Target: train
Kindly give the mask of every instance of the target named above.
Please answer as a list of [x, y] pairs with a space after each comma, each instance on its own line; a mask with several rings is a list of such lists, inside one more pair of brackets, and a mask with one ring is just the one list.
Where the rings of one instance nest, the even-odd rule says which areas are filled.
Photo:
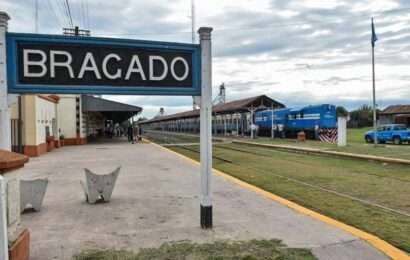
[[337, 126], [337, 121], [336, 106], [329, 104], [323, 104], [319, 105], [311, 105], [298, 109], [286, 108], [260, 111], [255, 113], [255, 123], [261, 136], [266, 135], [270, 136], [273, 128], [275, 136], [280, 137], [294, 137], [300, 131], [304, 131], [309, 138], [314, 139], [321, 139], [321, 135], [326, 136], [331, 136], [333, 132], [336, 132]]

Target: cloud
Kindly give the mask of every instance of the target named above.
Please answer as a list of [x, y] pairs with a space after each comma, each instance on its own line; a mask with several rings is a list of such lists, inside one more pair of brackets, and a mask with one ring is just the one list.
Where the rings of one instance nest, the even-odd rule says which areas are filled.
[[315, 80], [313, 81], [307, 80], [306, 83], [312, 84], [319, 84], [325, 86], [333, 85], [332, 86], [338, 85], [345, 82], [365, 81], [367, 82], [371, 80], [369, 77], [356, 77], [344, 78], [336, 76], [333, 76], [324, 80]]
[[[260, 0], [256, 1], [242, 0], [229, 1], [210, 0], [197, 2], [197, 25], [213, 26], [213, 77], [215, 94], [220, 83], [225, 82], [228, 101], [260, 94], [267, 94], [288, 106], [303, 105], [314, 103], [330, 103], [341, 104], [351, 108], [371, 101], [371, 69], [370, 18], [374, 17], [378, 39], [375, 50], [378, 105], [387, 105], [397, 103], [410, 103], [410, 98], [408, 69], [410, 65], [410, 15], [410, 3], [406, 0], [385, 0], [381, 1], [361, 0], [335, 0], [321, 1], [299, 0]], [[118, 1], [89, 1], [90, 32], [95, 36], [103, 36], [183, 42], [189, 42], [191, 38], [190, 9], [190, 1], [185, 0], [171, 1], [162, 0], [150, 1], [116, 0]], [[180, 111], [191, 108], [192, 97], [133, 97], [111, 96], [109, 98], [145, 107], [144, 116], [154, 116], [162, 105], [168, 111]], [[2, 0], [2, 9], [11, 14], [10, 31], [29, 32], [34, 31], [34, 15], [33, 2], [24, 0]], [[68, 27], [68, 21], [61, 1], [40, 1], [39, 22], [40, 33], [62, 34], [61, 27]], [[81, 6], [82, 0], [70, 0], [74, 23], [83, 27], [88, 27], [86, 16]]]

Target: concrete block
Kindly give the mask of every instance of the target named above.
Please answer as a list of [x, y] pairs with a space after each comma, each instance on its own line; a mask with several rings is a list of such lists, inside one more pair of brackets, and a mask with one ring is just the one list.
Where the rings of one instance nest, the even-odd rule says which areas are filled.
[[20, 206], [20, 176], [19, 171], [9, 171], [2, 175], [4, 177], [6, 184], [6, 190], [7, 212], [6, 210], [7, 218], [7, 226], [8, 240], [13, 241], [17, 238], [20, 233], [19, 227], [20, 223], [20, 213], [21, 215]]
[[20, 208], [21, 212], [28, 208], [32, 208], [36, 211], [40, 211], [46, 191], [48, 184], [48, 179], [36, 179], [34, 180], [20, 180]]
[[102, 201], [109, 202], [118, 176], [120, 171], [121, 167], [119, 167], [110, 173], [105, 175], [100, 175], [92, 172], [88, 169], [85, 169], [85, 182], [81, 181], [82, 186], [84, 190], [86, 201], [90, 203], [95, 203], [98, 201]]

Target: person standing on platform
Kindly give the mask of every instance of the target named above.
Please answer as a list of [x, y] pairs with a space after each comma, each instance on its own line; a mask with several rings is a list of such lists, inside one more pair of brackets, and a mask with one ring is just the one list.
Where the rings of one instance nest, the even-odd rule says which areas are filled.
[[133, 134], [133, 128], [131, 124], [129, 124], [127, 132], [128, 140], [128, 141], [133, 143], [134, 139]]

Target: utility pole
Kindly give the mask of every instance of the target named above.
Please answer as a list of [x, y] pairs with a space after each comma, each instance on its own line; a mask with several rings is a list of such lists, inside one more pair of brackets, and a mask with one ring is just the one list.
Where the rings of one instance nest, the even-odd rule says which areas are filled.
[[[197, 33], [195, 29], [196, 28], [195, 21], [195, 0], [191, 0], [191, 28], [192, 36], [191, 34], [192, 40], [192, 44], [195, 44], [196, 42], [196, 33]], [[195, 110], [200, 108], [200, 97], [196, 96], [193, 96], [193, 109]]]
[[[63, 28], [63, 35], [69, 36], [73, 36], [77, 37], [82, 36], [90, 36], [90, 30], [79, 29], [78, 25], [73, 28]], [[82, 119], [81, 113], [76, 115], [81, 115], [76, 117], [76, 125], [81, 125], [80, 123]], [[76, 103], [77, 101], [80, 105], [81, 104], [82, 96], [83, 95], [76, 95]], [[78, 141], [81, 136], [81, 128], [77, 134], [77, 139]], [[95, 95], [100, 98], [101, 98], [101, 95]], [[88, 124], [88, 116], [87, 119], [86, 124]], [[87, 130], [88, 132], [88, 128], [87, 126]]]
[[195, 44], [196, 42], [196, 35], [195, 26], [196, 28], [195, 21], [196, 23], [195, 16], [195, 0], [191, 0], [191, 19], [192, 39], [192, 43]]
[[38, 0], [34, 0], [34, 4], [35, 4], [34, 8], [35, 24], [35, 33], [38, 33]]
[[90, 30], [81, 29], [80, 30], [78, 26], [73, 27], [75, 28], [63, 28], [63, 33], [64, 35], [73, 36], [89, 36], [91, 35]]

